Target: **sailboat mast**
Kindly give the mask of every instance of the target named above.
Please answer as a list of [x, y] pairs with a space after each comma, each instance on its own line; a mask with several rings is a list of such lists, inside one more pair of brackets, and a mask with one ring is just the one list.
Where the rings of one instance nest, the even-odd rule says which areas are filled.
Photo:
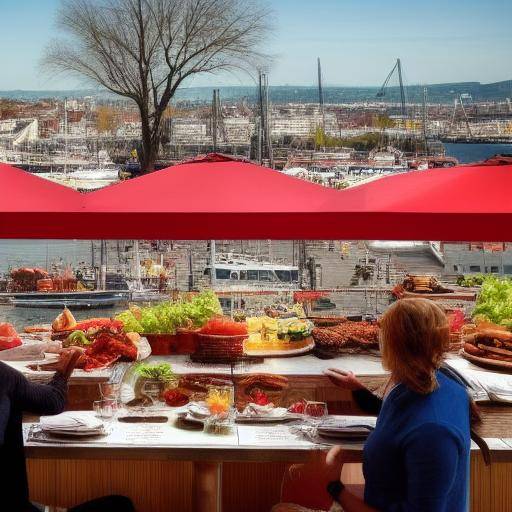
[[67, 103], [67, 96], [64, 100], [64, 136], [65, 152], [64, 159], [65, 157], [64, 166], [64, 173], [67, 174], [68, 164], [68, 124]]
[[322, 71], [320, 58], [319, 57], [317, 61], [318, 65], [318, 82], [319, 98], [319, 102], [320, 110], [322, 121], [322, 129], [325, 135], [325, 115], [324, 98], [322, 78]]
[[425, 149], [425, 153], [428, 157], [429, 152], [428, 145], [427, 124], [428, 116], [427, 89], [428, 88], [424, 87], [423, 92], [423, 117], [422, 121], [423, 129], [423, 134]]

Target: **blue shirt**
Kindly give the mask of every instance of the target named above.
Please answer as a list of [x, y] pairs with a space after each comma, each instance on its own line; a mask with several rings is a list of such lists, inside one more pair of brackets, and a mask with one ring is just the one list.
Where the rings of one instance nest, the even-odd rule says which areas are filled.
[[384, 400], [374, 432], [369, 436], [364, 449], [365, 503], [383, 512], [466, 512], [468, 508], [468, 492], [470, 445], [469, 400], [466, 390], [458, 383], [437, 371], [439, 387], [429, 395], [421, 395], [410, 390], [403, 384], [397, 385]]

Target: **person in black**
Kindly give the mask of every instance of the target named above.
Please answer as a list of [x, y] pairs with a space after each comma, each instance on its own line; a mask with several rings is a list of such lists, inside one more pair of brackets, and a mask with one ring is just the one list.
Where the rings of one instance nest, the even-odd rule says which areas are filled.
[[[1, 509], [11, 512], [34, 512], [42, 509], [30, 503], [24, 451], [22, 428], [22, 418], [24, 412], [40, 415], [54, 415], [63, 412], [66, 404], [67, 390], [67, 382], [81, 354], [76, 348], [62, 351], [54, 378], [46, 385], [29, 382], [22, 374], [4, 363], [0, 362], [0, 459], [3, 468], [0, 480], [0, 495]], [[133, 512], [134, 508], [129, 499], [119, 496], [111, 496], [80, 505], [68, 512]]]

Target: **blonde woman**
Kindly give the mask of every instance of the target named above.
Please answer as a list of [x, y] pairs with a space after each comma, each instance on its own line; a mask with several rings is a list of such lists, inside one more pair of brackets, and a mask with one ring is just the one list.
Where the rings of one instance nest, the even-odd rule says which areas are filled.
[[[327, 473], [336, 476], [326, 488], [334, 501], [332, 510], [342, 510], [346, 512], [466, 512], [468, 508], [471, 420], [478, 420], [478, 413], [466, 389], [467, 385], [458, 374], [443, 364], [449, 341], [449, 325], [444, 311], [434, 302], [424, 299], [403, 299], [391, 306], [380, 321], [381, 352], [383, 365], [390, 373], [390, 379], [382, 400], [375, 396], [352, 374], [335, 369], [326, 370], [326, 375], [338, 386], [351, 391], [355, 400], [364, 411], [378, 415], [376, 427], [365, 444], [363, 455], [363, 470], [365, 478], [364, 497], [360, 497], [347, 489], [339, 479], [345, 456], [341, 448], [335, 446], [327, 456]], [[283, 504], [275, 510], [299, 512], [306, 510]], [[474, 437], [484, 451], [486, 447], [478, 438]]]
[[[470, 455], [470, 399], [463, 383], [450, 371], [441, 367], [449, 342], [449, 328], [445, 312], [433, 302], [425, 299], [404, 299], [391, 306], [380, 322], [382, 363], [392, 376], [382, 402], [373, 396], [353, 375], [330, 369], [325, 373], [338, 386], [352, 390], [355, 400], [367, 410], [373, 409], [378, 415], [377, 425], [365, 444], [363, 468], [365, 479], [364, 499], [357, 497], [346, 489], [341, 481], [335, 479], [328, 487], [328, 491], [345, 512], [466, 512], [468, 508], [469, 465]], [[335, 447], [328, 456], [328, 463], [335, 465], [343, 459], [342, 451]]]

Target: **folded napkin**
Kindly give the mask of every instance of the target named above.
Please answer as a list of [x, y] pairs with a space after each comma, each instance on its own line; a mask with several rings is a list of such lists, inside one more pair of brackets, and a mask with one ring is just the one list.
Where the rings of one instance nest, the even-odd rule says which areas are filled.
[[297, 425], [291, 427], [291, 432], [319, 445], [329, 445], [336, 444], [336, 441], [354, 441], [363, 442], [375, 427], [376, 421], [376, 417], [350, 416], [333, 416], [323, 420], [319, 425], [314, 425], [306, 423]]
[[502, 373], [498, 373], [486, 370], [478, 370], [466, 367], [468, 363], [464, 360], [449, 360], [448, 364], [459, 372], [469, 384], [471, 388], [469, 391], [475, 401], [488, 401], [506, 403], [512, 403], [512, 375], [507, 375]]
[[200, 419], [204, 419], [210, 416], [211, 414], [205, 402], [197, 402], [189, 404], [188, 408], [188, 413], [193, 417]]
[[263, 417], [280, 418], [285, 416], [288, 414], [288, 410], [285, 408], [279, 408], [275, 407], [271, 404], [264, 405], [264, 406], [252, 403], [249, 403], [245, 408], [242, 414], [243, 416], [252, 417]]
[[40, 426], [43, 431], [49, 432], [53, 431], [66, 432], [95, 432], [103, 430], [104, 426], [102, 421], [89, 412], [85, 411], [69, 411], [58, 415], [52, 416], [44, 416], [40, 418]]

